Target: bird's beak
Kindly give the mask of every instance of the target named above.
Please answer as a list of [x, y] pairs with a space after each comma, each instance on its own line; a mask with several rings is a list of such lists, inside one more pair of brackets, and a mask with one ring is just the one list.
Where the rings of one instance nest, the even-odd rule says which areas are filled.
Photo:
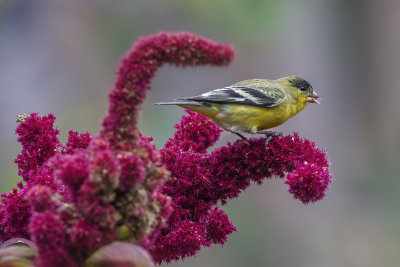
[[313, 95], [308, 97], [308, 102], [313, 103], [321, 104], [320, 103], [318, 100], [319, 97], [317, 93], [315, 92], [313, 92]]

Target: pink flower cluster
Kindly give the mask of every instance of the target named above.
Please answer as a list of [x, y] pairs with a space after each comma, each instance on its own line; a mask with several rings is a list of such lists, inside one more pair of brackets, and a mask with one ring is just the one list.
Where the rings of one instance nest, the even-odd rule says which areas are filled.
[[164, 62], [181, 66], [191, 66], [208, 64], [222, 66], [227, 65], [235, 55], [231, 46], [217, 43], [188, 33], [161, 33], [140, 40], [121, 62], [115, 87], [109, 95], [110, 106], [99, 136], [91, 137], [88, 133], [80, 134], [71, 130], [66, 145], [60, 143], [57, 136], [59, 131], [53, 128], [55, 117], [51, 114], [43, 117], [33, 114], [20, 117], [17, 132], [23, 150], [16, 160], [24, 185], [20, 183], [10, 194], [3, 193], [0, 205], [0, 242], [20, 236], [31, 240], [38, 246], [37, 266], [80, 266], [96, 250], [118, 240], [140, 245], [150, 251], [156, 262], [175, 260], [194, 255], [204, 246], [215, 244], [224, 244], [229, 234], [236, 230], [223, 210], [217, 206], [237, 196], [253, 182], [260, 183], [271, 176], [285, 177], [292, 195], [306, 204], [323, 198], [331, 179], [325, 153], [308, 140], [302, 140], [297, 135], [272, 138], [267, 144], [265, 138], [242, 140], [227, 145], [208, 153], [208, 149], [218, 140], [221, 130], [204, 116], [188, 111], [189, 115], [183, 117], [174, 135], [160, 151], [156, 150], [151, 138], [143, 137], [137, 127], [138, 114], [151, 80], [157, 70]]
[[55, 192], [63, 190], [55, 184], [54, 179], [46, 170], [42, 169], [42, 165], [46, 162], [56, 153], [57, 149], [60, 145], [57, 136], [59, 131], [53, 128], [55, 117], [51, 114], [40, 118], [35, 112], [29, 116], [24, 114], [20, 119], [21, 124], [17, 128], [16, 132], [19, 136], [18, 140], [22, 146], [22, 150], [15, 160], [18, 166], [19, 174], [27, 184], [25, 186], [21, 183], [18, 184], [19, 192], [16, 188], [9, 193], [1, 193], [2, 198], [0, 208], [0, 241], [5, 241], [14, 237], [29, 237], [28, 224], [31, 214], [31, 209], [25, 198], [25, 196], [34, 185], [40, 185], [47, 186]]
[[220, 129], [204, 116], [188, 110], [189, 116], [184, 116], [180, 124], [175, 126], [177, 130], [173, 138], [169, 140], [161, 151], [164, 163], [171, 172], [171, 179], [163, 186], [162, 191], [172, 198], [173, 211], [168, 221], [168, 227], [163, 230], [163, 235], [156, 240], [156, 247], [153, 253], [156, 261], [169, 261], [193, 255], [202, 247], [215, 243], [223, 244], [227, 239], [227, 235], [236, 230], [224, 212], [216, 204], [224, 204], [230, 199], [235, 198], [253, 182], [260, 184], [266, 179], [276, 176], [283, 178], [288, 173], [286, 182], [289, 186], [289, 192], [296, 198], [306, 204], [322, 199], [332, 178], [328, 170], [329, 165], [324, 151], [316, 148], [315, 144], [307, 140], [300, 139], [298, 135], [280, 137], [276, 135], [267, 143], [265, 138], [251, 139], [244, 141], [240, 140], [214, 150], [210, 153], [205, 152], [218, 140]]

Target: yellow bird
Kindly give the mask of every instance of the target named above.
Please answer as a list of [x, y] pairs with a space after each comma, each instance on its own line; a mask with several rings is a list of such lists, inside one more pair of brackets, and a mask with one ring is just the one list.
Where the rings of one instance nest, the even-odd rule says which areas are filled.
[[255, 79], [245, 80], [223, 88], [210, 91], [201, 95], [177, 99], [173, 102], [166, 102], [154, 103], [158, 105], [177, 105], [186, 109], [192, 110], [208, 117], [215, 123], [225, 130], [236, 134], [243, 139], [247, 139], [240, 132], [244, 133], [259, 134], [271, 134], [272, 132], [266, 130], [280, 125], [298, 113], [306, 107], [308, 103], [318, 103], [319, 96], [314, 92], [312, 86], [305, 80], [297, 76], [289, 76], [277, 80], [259, 79]]

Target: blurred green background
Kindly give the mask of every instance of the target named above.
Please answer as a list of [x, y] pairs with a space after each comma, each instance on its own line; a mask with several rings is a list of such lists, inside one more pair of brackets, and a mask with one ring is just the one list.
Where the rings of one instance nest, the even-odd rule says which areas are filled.
[[[165, 266], [231, 266], [326, 267], [349, 266], [353, 267], [400, 266], [400, 213], [399, 209], [400, 193], [399, 165], [400, 133], [400, 1], [295, 0], [291, 1], [189, 0], [159, 1], [155, 0], [123, 1], [0, 0], [0, 166], [1, 170], [0, 191], [9, 191], [19, 181], [13, 161], [20, 149], [15, 132], [17, 114], [37, 112], [43, 115], [51, 112], [57, 116], [56, 126], [61, 130], [61, 140], [65, 141], [68, 128], [97, 134], [100, 122], [107, 109], [107, 95], [113, 84], [119, 60], [137, 38], [161, 31], [189, 31], [217, 40], [230, 43], [236, 47], [237, 57], [228, 69], [206, 67], [182, 69], [166, 66], [159, 70], [143, 107], [141, 129], [145, 135], [152, 136], [160, 148], [173, 133], [173, 126], [184, 112], [180, 108], [152, 106], [151, 103], [197, 94], [249, 78], [277, 78], [294, 74], [306, 78], [322, 98], [321, 105], [310, 105], [302, 112], [277, 129], [287, 134], [296, 131], [302, 136], [312, 140], [328, 152], [334, 179], [326, 198], [317, 203], [305, 206], [287, 193], [287, 186], [280, 180], [271, 180], [260, 186], [254, 185], [224, 208], [239, 231], [233, 234], [225, 245], [205, 248], [195, 257]], [[224, 132], [218, 146], [238, 138], [234, 135]]]

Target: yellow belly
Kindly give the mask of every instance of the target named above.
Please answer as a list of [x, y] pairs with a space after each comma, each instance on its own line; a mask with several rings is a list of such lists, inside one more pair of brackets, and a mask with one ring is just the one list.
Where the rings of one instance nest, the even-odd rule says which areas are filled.
[[225, 106], [223, 110], [217, 115], [215, 119], [225, 124], [225, 128], [229, 126], [236, 129], [229, 129], [235, 131], [254, 132], [271, 128], [278, 126], [285, 122], [289, 117], [288, 115], [282, 107], [275, 107], [269, 108], [254, 106], [246, 105], [246, 106], [234, 104], [230, 104]]
[[288, 105], [281, 105], [273, 107], [265, 107], [237, 104], [221, 104], [213, 103], [210, 107], [186, 105], [180, 105], [181, 107], [193, 110], [210, 118], [217, 124], [227, 131], [238, 132], [238, 131], [243, 132], [253, 133], [275, 127], [281, 125], [291, 117], [295, 115], [305, 107], [298, 108], [298, 106]]

